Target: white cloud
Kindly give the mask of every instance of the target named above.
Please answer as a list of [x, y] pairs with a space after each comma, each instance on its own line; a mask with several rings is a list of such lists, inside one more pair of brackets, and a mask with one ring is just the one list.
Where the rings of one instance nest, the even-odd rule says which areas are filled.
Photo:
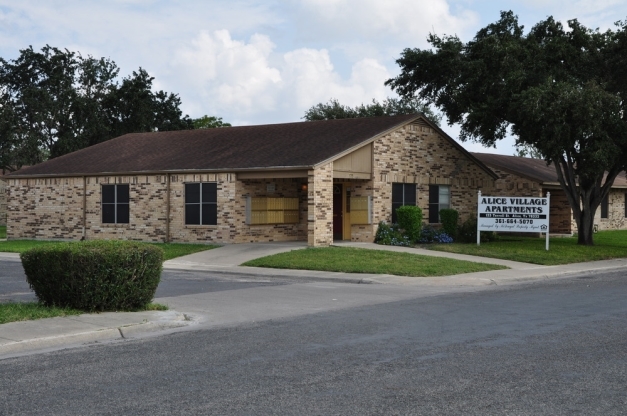
[[376, 41], [391, 36], [395, 45], [409, 41], [414, 44], [408, 46], [424, 46], [426, 37], [429, 32], [453, 34], [462, 33], [475, 26], [478, 21], [478, 14], [462, 8], [458, 14], [452, 14], [447, 0], [432, 0], [427, 4], [418, 1], [398, 0], [304, 0], [299, 2], [303, 7], [299, 10], [301, 20], [305, 27], [326, 39], [332, 38], [344, 43], [361, 42], [366, 39]]
[[307, 108], [334, 97], [348, 105], [355, 105], [369, 101], [373, 98], [382, 99], [390, 94], [382, 83], [391, 76], [386, 68], [374, 59], [366, 58], [354, 64], [349, 77], [344, 78], [335, 70], [327, 50], [302, 48], [280, 54], [275, 52], [275, 45], [267, 36], [256, 34], [247, 42], [233, 39], [227, 30], [220, 30], [212, 33], [202, 32], [174, 56], [172, 74], [188, 84], [188, 90], [194, 89], [191, 98], [190, 108], [201, 109], [221, 115], [230, 113], [240, 123], [290, 121], [301, 118]]

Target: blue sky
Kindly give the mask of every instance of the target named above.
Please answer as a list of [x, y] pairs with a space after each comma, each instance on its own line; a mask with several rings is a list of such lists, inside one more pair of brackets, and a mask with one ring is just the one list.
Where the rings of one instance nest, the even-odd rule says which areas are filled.
[[[615, 0], [528, 0], [524, 1], [434, 0], [425, 1], [397, 0], [220, 0], [208, 1], [110, 0], [106, 1], [86, 0], [0, 0], [0, 56], [8, 60], [17, 57], [20, 50], [31, 45], [37, 50], [46, 44], [98, 57], [108, 57], [118, 64], [122, 77], [143, 66], [155, 79], [155, 88], [180, 94], [184, 112], [195, 118], [205, 114], [219, 116], [235, 125], [299, 121], [310, 106], [335, 98], [350, 106], [395, 95], [382, 83], [399, 72], [395, 62], [405, 47], [427, 48], [426, 38], [429, 33], [456, 34], [466, 42], [482, 27], [498, 19], [500, 10], [513, 10], [527, 28], [550, 15], [562, 21], [576, 18], [588, 27], [609, 29], [615, 21], [627, 19], [627, 2]], [[468, 150], [513, 154], [513, 140], [509, 139], [489, 151], [472, 142], [463, 144]], [[456, 139], [458, 128], [445, 124], [443, 129]]]

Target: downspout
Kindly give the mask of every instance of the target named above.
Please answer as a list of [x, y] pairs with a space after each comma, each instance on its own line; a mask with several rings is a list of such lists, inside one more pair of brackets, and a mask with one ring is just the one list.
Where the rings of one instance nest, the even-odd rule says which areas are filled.
[[166, 229], [165, 242], [168, 243], [170, 242], [170, 175], [169, 173], [165, 176], [167, 177], [166, 182]]
[[83, 192], [82, 211], [83, 215], [82, 222], [82, 236], [81, 240], [86, 240], [86, 176], [83, 176]]

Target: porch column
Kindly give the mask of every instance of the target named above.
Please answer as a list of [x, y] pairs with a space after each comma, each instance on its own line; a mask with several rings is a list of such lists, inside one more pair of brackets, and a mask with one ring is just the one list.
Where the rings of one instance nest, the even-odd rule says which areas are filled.
[[323, 246], [329, 246], [333, 241], [333, 162], [328, 164], [308, 171], [308, 246], [314, 247]]

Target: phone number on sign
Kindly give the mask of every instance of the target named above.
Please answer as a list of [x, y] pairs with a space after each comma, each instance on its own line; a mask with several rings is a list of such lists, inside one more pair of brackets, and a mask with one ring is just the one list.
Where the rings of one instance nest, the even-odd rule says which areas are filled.
[[495, 219], [495, 223], [500, 224], [533, 224], [533, 220], [527, 219]]

